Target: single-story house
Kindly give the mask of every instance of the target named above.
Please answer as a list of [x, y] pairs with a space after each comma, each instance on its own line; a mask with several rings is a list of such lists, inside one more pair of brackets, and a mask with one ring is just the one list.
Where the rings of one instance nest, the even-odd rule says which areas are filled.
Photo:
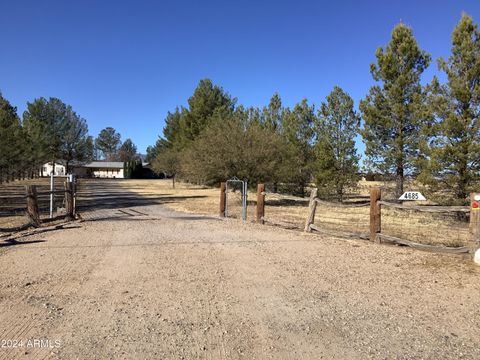
[[[81, 178], [89, 177], [92, 178], [117, 178], [121, 179], [125, 178], [124, 169], [124, 162], [116, 161], [94, 161], [82, 164], [74, 161], [72, 161], [69, 166], [73, 174]], [[156, 176], [153, 172], [148, 163], [142, 162], [143, 169], [142, 178], [155, 178]], [[47, 163], [42, 166], [42, 171], [40, 172], [40, 176], [49, 177], [53, 171], [52, 163]], [[66, 166], [60, 162], [55, 164], [55, 169], [54, 176], [66, 175]]]
[[108, 161], [94, 161], [89, 163], [81, 165], [77, 165], [73, 167], [73, 173], [79, 177], [109, 178], [124, 178], [124, 162]]
[[[84, 164], [80, 164], [73, 162], [70, 164], [70, 168], [74, 175], [81, 177], [110, 178], [124, 178], [124, 162], [96, 161]], [[54, 172], [52, 162], [43, 165], [39, 175], [46, 177], [50, 177], [53, 172], [54, 176], [59, 176], [66, 175], [66, 166], [61, 163], [55, 163], [55, 170]]]

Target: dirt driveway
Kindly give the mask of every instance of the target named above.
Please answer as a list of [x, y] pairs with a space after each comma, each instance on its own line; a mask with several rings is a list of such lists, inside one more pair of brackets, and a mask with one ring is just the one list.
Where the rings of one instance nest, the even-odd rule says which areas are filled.
[[157, 204], [119, 208], [113, 206], [85, 214], [86, 222], [73, 225], [71, 229], [25, 238], [20, 244], [0, 243], [0, 359], [245, 359], [438, 359], [480, 359], [480, 270], [461, 258], [424, 253], [401, 248], [374, 245], [360, 241], [347, 241], [229, 220], [173, 212]]

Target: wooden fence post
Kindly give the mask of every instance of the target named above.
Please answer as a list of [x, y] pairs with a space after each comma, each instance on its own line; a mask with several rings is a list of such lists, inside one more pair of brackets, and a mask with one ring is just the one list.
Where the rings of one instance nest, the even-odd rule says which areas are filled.
[[66, 215], [67, 219], [71, 220], [74, 219], [74, 208], [73, 193], [73, 189], [72, 182], [65, 182], [65, 203]]
[[310, 225], [314, 223], [317, 203], [316, 201], [318, 190], [317, 188], [313, 188], [310, 195], [309, 210], [309, 214], [306, 222], [304, 231], [307, 232], [311, 232], [311, 230]]
[[36, 186], [34, 185], [27, 185], [26, 187], [27, 199], [27, 217], [28, 217], [31, 224], [35, 227], [39, 227], [41, 222], [40, 219], [38, 205], [38, 200]]
[[221, 182], [220, 187], [220, 214], [219, 212], [220, 217], [225, 217], [226, 196], [226, 184], [225, 182]]
[[381, 232], [381, 205], [377, 202], [381, 200], [381, 189], [377, 187], [370, 190], [370, 241], [380, 242], [380, 238], [376, 235]]
[[263, 224], [265, 223], [264, 219], [265, 213], [265, 184], [258, 184], [257, 187], [257, 198], [256, 215], [256, 219], [257, 223]]

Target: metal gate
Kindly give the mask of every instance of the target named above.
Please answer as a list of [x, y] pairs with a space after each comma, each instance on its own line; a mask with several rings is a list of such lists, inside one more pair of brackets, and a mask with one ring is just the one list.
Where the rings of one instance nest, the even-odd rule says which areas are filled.
[[65, 180], [69, 183], [72, 183], [73, 199], [73, 208], [75, 212], [76, 200], [75, 188], [76, 180], [76, 176], [72, 174], [62, 175], [54, 175], [52, 171], [50, 178], [50, 185], [49, 214], [49, 218], [52, 220], [55, 206], [55, 194], [57, 193], [61, 195], [61, 207], [65, 208], [65, 196], [64, 196], [66, 189], [61, 191], [55, 191], [55, 178], [67, 179]]
[[[226, 181], [226, 186], [225, 191], [226, 195], [225, 212], [226, 217], [230, 216], [230, 217], [234, 216], [236, 209], [240, 208], [241, 216], [244, 223], [247, 219], [247, 181], [241, 180], [235, 177]], [[239, 192], [237, 195], [237, 189]]]

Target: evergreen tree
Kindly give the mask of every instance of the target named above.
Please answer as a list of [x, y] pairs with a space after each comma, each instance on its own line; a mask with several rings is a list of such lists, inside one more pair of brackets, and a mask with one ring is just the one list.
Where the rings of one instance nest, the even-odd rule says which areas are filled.
[[347, 188], [354, 187], [359, 179], [358, 171], [359, 169], [358, 164], [360, 157], [357, 155], [355, 145], [355, 138], [358, 132], [360, 123], [360, 118], [354, 110], [354, 103], [352, 98], [339, 87], [337, 85], [327, 97], [326, 102], [322, 103], [318, 116], [316, 152], [316, 182], [320, 193], [324, 195], [335, 195], [342, 201]]
[[263, 108], [263, 125], [269, 129], [276, 131], [281, 125], [282, 119], [283, 106], [282, 108], [282, 102], [279, 94], [275, 93], [271, 98], [268, 106]]
[[[174, 113], [168, 112], [165, 121], [165, 126], [163, 130], [163, 137], [158, 138], [154, 146], [147, 147], [147, 157], [146, 161], [152, 164], [159, 163], [155, 161], [160, 155], [167, 151], [170, 153], [175, 153], [178, 158], [181, 152], [185, 149], [189, 141], [186, 135], [186, 131], [185, 120], [187, 111], [183, 108], [180, 109], [177, 107]], [[158, 169], [157, 173], [161, 173], [167, 171], [162, 169]], [[173, 156], [167, 155], [170, 159]]]
[[62, 157], [62, 136], [66, 129], [67, 105], [57, 98], [52, 98], [46, 99], [42, 97], [27, 104], [27, 109], [23, 115], [23, 120], [24, 126], [31, 140], [35, 153], [35, 162], [42, 163], [49, 161], [53, 164]]
[[61, 142], [59, 159], [65, 163], [66, 170], [67, 174], [71, 172], [70, 165], [72, 161], [82, 163], [90, 161], [93, 159], [92, 139], [88, 134], [88, 126], [86, 120], [77, 115], [70, 106], [67, 106], [66, 111], [63, 128], [64, 129], [61, 135]]
[[58, 98], [38, 98], [31, 103], [27, 103], [27, 109], [23, 115], [23, 125], [30, 144], [32, 155], [30, 161], [35, 164], [42, 164], [48, 160], [54, 164], [57, 160], [64, 162], [68, 172], [70, 163], [74, 160], [81, 162], [89, 161], [92, 157], [92, 153], [88, 141], [88, 127], [85, 119], [81, 118], [73, 109]]
[[119, 146], [121, 142], [121, 136], [115, 129], [111, 127], [106, 127], [108, 128], [102, 129], [95, 141], [95, 144], [98, 150], [103, 154], [104, 158], [108, 161], [115, 161], [117, 157]]
[[161, 144], [162, 138], [159, 137], [156, 142], [155, 145], [151, 146], [148, 146], [146, 150], [147, 154], [146, 155], [146, 162], [151, 163], [149, 164], [153, 163], [153, 162], [159, 153], [161, 149]]
[[127, 138], [120, 147], [119, 151], [118, 152], [118, 157], [119, 161], [124, 161], [122, 162], [131, 161], [135, 161], [138, 156], [137, 152], [137, 148], [136, 146], [130, 138]]
[[429, 152], [430, 160], [427, 174], [431, 184], [440, 183], [443, 189], [453, 190], [456, 199], [463, 202], [472, 189], [472, 185], [479, 180], [480, 162], [480, 32], [470, 16], [464, 14], [455, 28], [452, 35], [452, 53], [447, 61], [443, 59], [438, 60], [439, 69], [445, 72], [447, 76], [447, 83], [441, 86], [435, 77], [430, 87], [431, 93], [431, 109], [437, 121], [432, 128], [433, 139], [430, 144]]
[[188, 109], [177, 107], [173, 113], [168, 112], [165, 122], [165, 126], [163, 130], [163, 137], [159, 137], [155, 145], [147, 150], [147, 157], [156, 167], [158, 171], [167, 172], [169, 175], [174, 177], [177, 172], [177, 166], [173, 165], [173, 161], [181, 158], [183, 154], [211, 123], [215, 122], [219, 118], [225, 118], [231, 116], [234, 110], [236, 99], [234, 99], [220, 87], [214, 84], [208, 78], [200, 81], [192, 96], [188, 100]]
[[307, 99], [303, 99], [300, 103], [296, 104], [293, 110], [285, 108], [280, 120], [280, 129], [287, 142], [287, 150], [292, 158], [296, 165], [292, 168], [282, 166], [282, 177], [284, 180], [294, 184], [293, 192], [301, 196], [304, 195], [305, 188], [311, 180], [312, 174], [313, 152], [312, 146], [314, 138], [314, 125], [316, 121], [315, 110], [314, 105], [309, 105]]
[[187, 112], [181, 112], [184, 121], [180, 124], [183, 126], [184, 136], [190, 141], [195, 139], [207, 126], [212, 116], [215, 113], [221, 114], [221, 116], [227, 116], [233, 112], [236, 100], [231, 98], [222, 88], [214, 84], [208, 78], [200, 81], [192, 96], [188, 100], [189, 107]]
[[124, 162], [123, 167], [124, 165], [124, 178], [129, 179], [138, 179], [143, 177], [143, 169], [142, 162], [139, 158], [135, 160], [129, 161]]
[[163, 140], [156, 144], [160, 147], [156, 150], [158, 150], [162, 147], [174, 148], [178, 150], [185, 148], [188, 143], [189, 139], [187, 136], [186, 121], [188, 111], [184, 108], [179, 108], [177, 107], [173, 113], [168, 112], [165, 120], [165, 126], [163, 130]]
[[361, 101], [360, 108], [364, 121], [364, 127], [361, 132], [366, 145], [366, 155], [376, 169], [386, 174], [394, 174], [396, 183], [396, 195], [400, 196], [403, 192], [404, 177], [415, 168], [415, 162], [419, 155], [419, 147], [420, 135], [424, 119], [425, 98], [420, 81], [420, 76], [430, 63], [430, 56], [420, 49], [413, 35], [411, 28], [403, 24], [399, 24], [394, 28], [390, 42], [385, 48], [379, 48], [376, 52], [377, 64], [371, 64], [371, 73], [374, 79], [381, 83], [372, 87], [365, 99]]
[[259, 125], [263, 123], [263, 114], [261, 109], [257, 107], [250, 107], [244, 110], [246, 114], [245, 115], [249, 122], [250, 123]]
[[0, 183], [15, 177], [15, 173], [19, 170], [19, 166], [22, 166], [26, 159], [22, 150], [25, 150], [24, 139], [21, 132], [20, 120], [17, 114], [17, 109], [10, 104], [0, 93]]

